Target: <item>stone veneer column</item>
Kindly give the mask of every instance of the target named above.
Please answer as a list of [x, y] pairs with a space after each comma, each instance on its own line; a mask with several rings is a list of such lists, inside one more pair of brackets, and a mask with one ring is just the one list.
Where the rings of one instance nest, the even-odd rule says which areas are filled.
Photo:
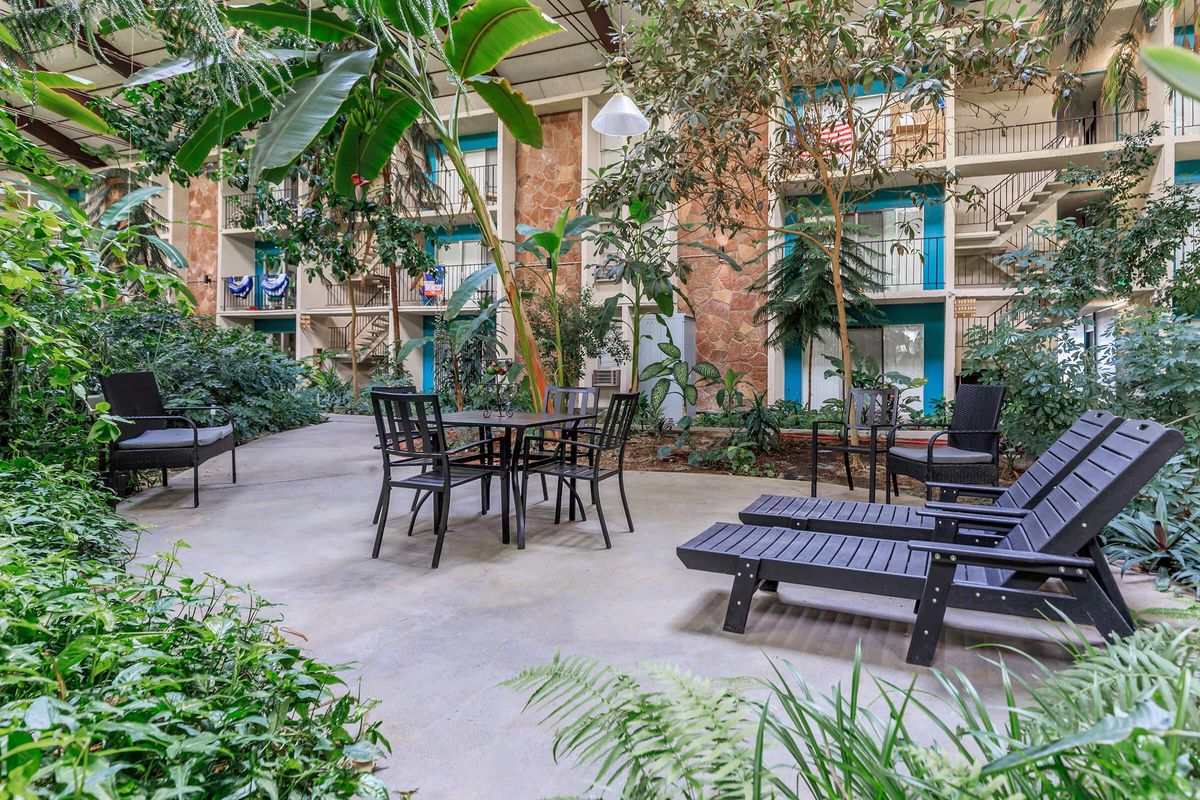
[[[582, 135], [582, 115], [580, 110], [541, 115], [544, 142], [541, 150], [517, 143], [516, 155], [515, 221], [517, 225], [525, 224], [540, 228], [550, 228], [564, 208], [577, 202], [581, 193]], [[581, 283], [580, 248], [575, 246], [560, 266], [560, 282], [577, 294]], [[528, 267], [518, 268], [518, 278], [524, 286], [531, 288], [540, 287], [531, 277], [523, 276]], [[530, 254], [522, 253], [518, 255], [519, 263], [531, 266], [539, 262]]]
[[199, 176], [193, 180], [188, 190], [188, 220], [190, 224], [188, 234], [188, 248], [189, 264], [186, 277], [187, 283], [197, 302], [196, 313], [200, 315], [214, 316], [216, 309], [216, 294], [218, 286], [218, 222], [219, 183]]

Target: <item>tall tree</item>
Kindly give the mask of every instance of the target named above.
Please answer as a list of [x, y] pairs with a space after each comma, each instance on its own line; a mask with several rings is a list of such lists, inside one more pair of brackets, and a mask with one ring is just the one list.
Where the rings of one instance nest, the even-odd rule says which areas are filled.
[[[1042, 61], [1049, 51], [1049, 39], [1034, 20], [996, 11], [992, 4], [963, 4], [929, 0], [821, 0], [797, 4], [783, 0], [732, 4], [724, 0], [639, 0], [636, 21], [626, 33], [626, 50], [612, 70], [614, 81], [633, 92], [651, 117], [653, 131], [631, 149], [631, 157], [594, 183], [591, 197], [605, 205], [619, 205], [622, 199], [652, 196], [658, 206], [690, 203], [724, 234], [744, 230], [805, 238], [829, 262], [843, 363], [851, 364], [844, 280], [845, 214], [899, 173], [910, 173], [917, 183], [949, 182], [935, 166], [945, 149], [941, 107], [955, 85], [1021, 89], [1051, 82]], [[803, 225], [770, 223], [774, 204], [791, 195], [810, 197], [813, 216], [832, 220], [829, 237], [814, 237]], [[918, 135], [892, 135], [900, 119]]]

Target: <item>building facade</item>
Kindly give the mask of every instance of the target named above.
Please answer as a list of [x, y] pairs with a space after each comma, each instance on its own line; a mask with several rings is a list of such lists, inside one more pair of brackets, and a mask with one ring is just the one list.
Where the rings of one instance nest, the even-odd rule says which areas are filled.
[[[1061, 180], [1067, 165], [1097, 164], [1122, 136], [1157, 121], [1163, 130], [1154, 142], [1160, 161], [1147, 186], [1167, 181], [1200, 182], [1200, 110], [1193, 101], [1176, 98], [1157, 79], [1147, 77], [1144, 107], [1114, 110], [1101, 104], [1100, 90], [1109, 53], [1099, 46], [1080, 69], [1084, 82], [1066, 107], [1055, 110], [1050, 94], [960, 90], [939, 109], [886, 119], [892, 147], [918, 140], [933, 144], [926, 167], [957, 176], [956, 193], [936, 184], [913, 186], [901, 174], [850, 212], [885, 284], [873, 297], [884, 318], [881, 326], [853, 328], [851, 340], [886, 372], [898, 372], [923, 384], [910, 391], [914, 405], [931, 411], [941, 398], [952, 398], [960, 375], [965, 342], [972, 328], [993, 327], [1012, 311], [1013, 293], [1001, 256], [1023, 246], [1039, 247], [1038, 225], [1076, 214], [1092, 193]], [[233, 188], [198, 179], [186, 191], [176, 186], [166, 200], [172, 214], [187, 213], [186, 233], [172, 232], [191, 263], [188, 279], [204, 312], [223, 324], [252, 327], [298, 358], [355, 347], [369, 358], [383, 357], [399, 330], [402, 339], [424, 336], [463, 277], [489, 261], [468, 215], [415, 211], [427, 221], [444, 226], [447, 232], [436, 252], [439, 268], [432, 279], [390, 288], [384, 268], [352, 284], [329, 286], [300, 274], [272, 275], [266, 266], [272, 243], [237, 219]], [[589, 124], [606, 99], [596, 72], [562, 92], [532, 99], [546, 136], [540, 151], [515, 142], [489, 112], [469, 114], [463, 144], [501, 236], [511, 243], [520, 224], [546, 227], [585, 191], [592, 172], [620, 157], [621, 140], [600, 136]], [[837, 355], [834, 341], [817, 342], [811, 355], [803, 347], [767, 348], [767, 328], [754, 320], [762, 299], [748, 288], [769, 266], [765, 259], [738, 273], [712, 256], [694, 256], [687, 291], [695, 308], [662, 326], [651, 324], [643, 352], [656, 359], [654, 344], [670, 335], [693, 359], [743, 372], [749, 384], [772, 400], [787, 399], [818, 405], [839, 393], [838, 380], [825, 378], [826, 355]], [[596, 254], [587, 246], [575, 248], [564, 266], [568, 285], [591, 287], [599, 301], [620, 290], [597, 267]], [[629, 384], [629, 365], [599, 359], [587, 365], [583, 382], [609, 390]], [[713, 242], [744, 263], [762, 255], [767, 243], [743, 235]], [[405, 364], [420, 388], [433, 389], [432, 351], [412, 353]], [[430, 158], [430, 175], [452, 200], [460, 191], [457, 175]], [[1160, 26], [1150, 33], [1154, 42], [1190, 42], [1191, 29]], [[1105, 27], [1123, 31], [1135, 4], [1117, 4]], [[1098, 332], [1114, 310], [1102, 304], [1087, 310]], [[350, 331], [350, 292], [365, 323]], [[978, 198], [972, 204], [952, 199], [970, 186]], [[701, 393], [701, 406], [711, 403], [711, 393]], [[523, 269], [539, 268], [522, 255]]]

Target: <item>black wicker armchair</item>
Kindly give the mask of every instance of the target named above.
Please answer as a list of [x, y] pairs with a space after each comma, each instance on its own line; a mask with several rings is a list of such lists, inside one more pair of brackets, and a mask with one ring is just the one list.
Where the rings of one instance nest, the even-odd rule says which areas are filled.
[[[896, 444], [896, 431], [906, 425], [898, 425], [889, 431], [887, 442], [887, 467], [888, 475], [886, 501], [890, 503], [892, 491], [899, 493], [898, 476], [905, 475], [926, 484], [926, 498], [931, 499], [931, 483], [949, 483], [969, 485], [997, 485], [999, 477], [999, 421], [1005, 394], [1005, 387], [965, 384], [959, 387], [949, 430], [936, 432], [926, 444], [906, 446]], [[942, 437], [947, 440], [947, 446], [937, 446]]]
[[[121, 435], [101, 452], [101, 461], [110, 485], [115, 485], [115, 472], [159, 468], [164, 487], [169, 485], [168, 469], [193, 469], [193, 508], [199, 505], [199, 465], [221, 453], [230, 452], [232, 482], [236, 483], [236, 448], [233, 413], [221, 406], [179, 406], [165, 407], [153, 373], [147, 372], [113, 373], [101, 378], [101, 387], [111, 413], [128, 421], [119, 424]], [[182, 412], [208, 412], [213, 425], [201, 426]]]

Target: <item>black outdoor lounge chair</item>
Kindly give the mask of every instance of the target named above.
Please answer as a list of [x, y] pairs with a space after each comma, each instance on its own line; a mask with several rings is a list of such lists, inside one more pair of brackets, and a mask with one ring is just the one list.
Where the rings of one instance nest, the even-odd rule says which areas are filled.
[[[1053, 620], [1060, 614], [1075, 623], [1093, 625], [1107, 638], [1133, 632], [1132, 619], [1096, 541], [1101, 529], [1126, 506], [1184, 442], [1180, 433], [1151, 421], [1127, 420], [1030, 511], [1014, 517], [994, 516], [987, 521], [1010, 530], [994, 547], [962, 544], [955, 539], [940, 542], [902, 541], [785, 528], [718, 523], [677, 549], [678, 556], [687, 568], [735, 575], [724, 627], [728, 632], [744, 632], [752, 596], [758, 588], [773, 589], [783, 582], [917, 600], [916, 617], [907, 657], [910, 664], [931, 664], [947, 606]], [[974, 523], [983, 515], [963, 514], [956, 510], [922, 509], [920, 513], [957, 525]], [[1061, 579], [1065, 593], [1044, 585], [1049, 578]]]
[[[486, 438], [448, 448], [438, 397], [434, 394], [420, 394], [401, 389], [376, 388], [370, 393], [383, 459], [384, 482], [388, 489], [378, 512], [377, 531], [371, 558], [378, 558], [389, 511], [391, 488], [409, 488], [415, 492], [408, 532], [411, 537], [416, 516], [428, 496], [435, 496], [434, 523], [437, 538], [431, 568], [438, 567], [447, 529], [452, 489], [477, 480], [481, 481], [481, 503], [486, 514], [491, 477], [498, 474], [501, 479], [502, 519], [506, 543], [509, 499], [508, 466], [500, 448], [502, 437]], [[420, 472], [402, 477], [392, 473], [394, 466], [421, 467]]]
[[[999, 423], [1005, 392], [1004, 387], [972, 384], [963, 384], [958, 390], [949, 430], [936, 432], [925, 444], [914, 446], [897, 445], [895, 439], [896, 431], [907, 426], [894, 426], [887, 437], [887, 473], [885, 501], [890, 503], [892, 491], [899, 493], [898, 475], [905, 475], [926, 484], [926, 499], [931, 497], [930, 483], [985, 484], [995, 486], [999, 478]], [[935, 446], [944, 436], [948, 446]]]
[[[555, 456], [546, 463], [529, 465], [523, 473], [521, 493], [522, 503], [528, 497], [528, 481], [531, 473], [558, 478], [560, 487], [566, 485], [572, 497], [571, 504], [577, 499], [582, 506], [576, 487], [579, 480], [587, 481], [591, 489], [591, 498], [596, 510], [606, 548], [611, 549], [611, 543], [601, 502], [600, 482], [616, 475], [629, 531], [633, 532], [634, 528], [624, 485], [623, 463], [626, 445], [638, 402], [638, 393], [619, 393], [612, 395], [601, 426], [593, 431], [581, 430], [570, 431], [570, 439], [561, 447], [557, 447], [560, 439], [543, 436], [527, 436], [524, 441], [523, 458], [528, 465], [531, 453], [553, 451]], [[614, 456], [617, 463], [612, 467], [606, 467], [602, 464], [605, 453]], [[556, 510], [555, 525], [560, 522], [561, 504]], [[580, 453], [587, 456], [586, 463], [580, 463]]]
[[[876, 477], [880, 433], [887, 433], [898, 424], [899, 392], [896, 388], [873, 389], [851, 388], [850, 398], [841, 421], [813, 421], [811, 428], [811, 460], [812, 465], [810, 494], [814, 499], [817, 495], [817, 465], [819, 452], [841, 452], [843, 456], [847, 485], [850, 490], [855, 489], [850, 461], [851, 454], [865, 455], [869, 460], [869, 501], [875, 503]], [[838, 440], [835, 444], [821, 444], [819, 440], [820, 429], [837, 428]], [[860, 435], [860, 442], [856, 445], [852, 441], [852, 432]], [[866, 437], [866, 442], [861, 441], [861, 437]]]
[[[153, 372], [126, 372], [102, 376], [100, 380], [102, 391], [112, 414], [129, 421], [119, 424], [120, 436], [102, 451], [102, 463], [110, 484], [115, 487], [115, 472], [159, 468], [164, 487], [169, 486], [168, 469], [192, 468], [193, 472], [193, 507], [199, 506], [199, 465], [224, 452], [230, 452], [232, 482], [236, 483], [236, 449], [233, 413], [220, 406], [165, 406]], [[221, 415], [220, 423], [203, 427], [182, 412], [208, 412], [211, 420], [218, 423], [217, 414]]]
[[[1124, 420], [1104, 411], [1092, 410], [1085, 413], [1065, 432], [1009, 487], [932, 483], [930, 487], [940, 490], [942, 502], [929, 502], [926, 507], [958, 509], [965, 513], [1011, 516], [1033, 508], [1087, 456], [1118, 428]], [[740, 521], [746, 524], [776, 526], [902, 540], [936, 539], [936, 519], [920, 514], [920, 507], [774, 495], [762, 495], [739, 514]], [[960, 532], [960, 541], [983, 545], [998, 537], [995, 527], [982, 523], [977, 526], [964, 526]], [[960, 495], [991, 499], [991, 505], [946, 505], [945, 501], [955, 501]], [[966, 540], [962, 535], [968, 531], [977, 534], [975, 540]]]

